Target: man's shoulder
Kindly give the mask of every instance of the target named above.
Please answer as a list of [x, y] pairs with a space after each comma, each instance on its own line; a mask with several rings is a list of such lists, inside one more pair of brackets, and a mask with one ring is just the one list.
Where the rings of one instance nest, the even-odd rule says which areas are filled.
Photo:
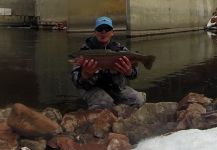
[[90, 37], [86, 38], [84, 43], [81, 47], [80, 50], [86, 50], [91, 49], [91, 48], [94, 44], [94, 37]]

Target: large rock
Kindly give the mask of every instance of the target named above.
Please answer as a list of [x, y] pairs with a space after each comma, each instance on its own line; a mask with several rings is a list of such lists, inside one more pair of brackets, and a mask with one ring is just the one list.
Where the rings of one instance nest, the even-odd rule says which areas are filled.
[[1, 122], [0, 125], [0, 150], [11, 150], [15, 149], [14, 150], [18, 147], [18, 143], [19, 135], [13, 132], [11, 128], [5, 123], [7, 122]]
[[180, 110], [187, 109], [188, 105], [193, 103], [197, 103], [203, 105], [205, 107], [211, 104], [213, 100], [213, 99], [205, 97], [203, 94], [191, 93], [189, 93], [189, 94], [182, 98], [180, 102], [179, 101], [179, 105], [178, 109]]
[[186, 110], [181, 110], [183, 111], [178, 112], [178, 116], [177, 120], [178, 124], [176, 128], [176, 130], [181, 130], [185, 129], [196, 128], [203, 129], [205, 127], [205, 123], [203, 117], [202, 119], [202, 114], [204, 114], [206, 113], [206, 109], [202, 105], [197, 103], [192, 103], [194, 104], [189, 104], [189, 105]]
[[176, 121], [176, 112], [178, 107], [178, 103], [174, 102], [161, 102], [157, 103], [147, 103], [145, 104], [139, 109], [128, 119], [126, 120], [130, 120], [136, 122], [141, 122], [145, 124], [149, 124], [159, 122], [171, 122]]
[[80, 144], [76, 142], [68, 136], [64, 135], [60, 135], [55, 137], [48, 141], [48, 145], [52, 148], [59, 148], [63, 150], [69, 149], [76, 150], [130, 150], [132, 147], [130, 143], [129, 142], [129, 138], [124, 135], [113, 133], [111, 133], [107, 136], [109, 137], [106, 137], [107, 141], [103, 143], [99, 143], [95, 141], [89, 141], [89, 142], [84, 144]]
[[115, 105], [112, 109], [113, 113], [119, 118], [121, 118], [125, 119], [130, 117], [131, 115], [131, 114], [135, 113], [138, 109], [137, 107], [133, 107], [125, 104], [118, 104], [120, 105]]
[[114, 123], [113, 126], [113, 132], [127, 135], [129, 138], [131, 143], [134, 144], [143, 138], [159, 134], [162, 134], [170, 131], [175, 128], [176, 124], [176, 112], [178, 107], [178, 103], [174, 102], [162, 102], [158, 103], [146, 103], [133, 114], [129, 118], [120, 120]]
[[95, 120], [92, 126], [93, 130], [94, 137], [95, 136], [99, 138], [102, 138], [111, 131], [112, 125], [113, 123], [117, 121], [117, 117], [110, 111], [106, 109], [104, 110], [103, 111], [99, 113], [99, 115]]
[[79, 127], [87, 123], [87, 122], [91, 122], [92, 123], [99, 115], [102, 110], [90, 110], [86, 111], [81, 111], [66, 113], [63, 117], [61, 124], [61, 125], [67, 133], [68, 132], [73, 132]]
[[107, 150], [131, 150], [132, 148], [131, 144], [129, 142], [129, 138], [126, 136], [121, 134], [111, 133], [110, 133], [108, 137], [108, 141]]
[[41, 139], [37, 140], [23, 139], [21, 139], [20, 142], [20, 147], [26, 147], [30, 149], [31, 150], [45, 150], [46, 146], [46, 140]]
[[57, 109], [50, 107], [48, 107], [44, 109], [41, 113], [52, 120], [53, 121], [57, 123], [61, 123], [63, 117], [60, 111]]
[[41, 136], [45, 138], [49, 138], [56, 134], [61, 133], [62, 131], [59, 125], [40, 113], [33, 110], [29, 108], [22, 104], [21, 104], [18, 103], [13, 106], [7, 122], [10, 127], [20, 135], [30, 138], [35, 137], [39, 137]]
[[11, 107], [7, 107], [9, 108], [1, 109], [0, 110], [0, 121], [2, 122], [6, 122], [9, 115], [10, 115], [11, 111]]
[[106, 149], [107, 145], [105, 144], [92, 143], [92, 142], [84, 144], [79, 144], [69, 137], [67, 136], [62, 135], [64, 136], [59, 135], [61, 136], [57, 136], [48, 141], [48, 145], [52, 148], [56, 149], [59, 148], [62, 150], [68, 150], [66, 149], [75, 150], [108, 150]]
[[210, 127], [213, 127], [217, 125], [216, 113], [215, 108], [215, 101], [213, 101], [213, 99], [208, 98], [201, 94], [194, 93], [190, 93], [184, 97], [179, 103], [179, 105], [177, 113], [177, 120], [178, 124], [176, 128], [176, 130], [180, 130], [194, 128], [202, 129], [206, 129]]
[[67, 133], [68, 132], [74, 132], [79, 128], [86, 125], [92, 125], [93, 133], [95, 136], [99, 137], [103, 137], [106, 131], [107, 133], [111, 127], [111, 125], [115, 120], [116, 122], [117, 118], [112, 112], [107, 109], [102, 110], [98, 109], [100, 110], [92, 110], [73, 112], [65, 114], [62, 120], [61, 125]]
[[213, 128], [213, 127], [217, 127], [217, 111], [212, 111], [214, 112], [209, 112], [205, 114], [202, 114], [202, 117], [204, 122], [204, 126], [202, 126], [206, 129]]

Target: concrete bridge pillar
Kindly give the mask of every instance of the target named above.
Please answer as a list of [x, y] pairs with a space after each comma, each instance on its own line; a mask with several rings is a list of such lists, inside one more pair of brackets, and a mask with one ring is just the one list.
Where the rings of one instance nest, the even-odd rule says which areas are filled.
[[127, 28], [129, 36], [138, 36], [154, 34], [161, 34], [166, 33], [179, 32], [191, 30], [198, 30], [202, 29], [206, 24], [211, 16], [212, 13], [217, 6], [217, 1], [213, 0], [165, 0], [161, 1], [157, 0], [146, 1], [142, 0], [126, 0], [126, 8]]

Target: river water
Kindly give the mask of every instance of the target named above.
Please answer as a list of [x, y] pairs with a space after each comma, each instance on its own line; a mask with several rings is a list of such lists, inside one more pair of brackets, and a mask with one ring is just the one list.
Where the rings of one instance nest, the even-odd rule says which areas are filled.
[[[86, 33], [81, 34], [77, 33], [68, 33], [60, 31], [36, 30], [8, 28], [0, 28], [0, 107], [16, 102], [20, 102], [32, 106], [39, 106], [42, 104], [58, 103], [62, 101], [68, 101], [76, 99], [77, 92], [71, 81], [70, 73], [71, 67], [67, 61], [69, 53], [80, 48], [84, 40], [92, 34]], [[123, 32], [117, 35], [116, 40], [127, 46], [130, 50], [138, 51], [143, 54], [148, 54], [155, 55], [156, 59], [151, 70], [146, 70], [143, 66], [139, 65], [139, 75], [137, 79], [130, 82], [132, 87], [140, 91], [145, 91], [149, 102], [170, 101], [179, 101], [185, 95], [190, 92], [202, 93], [211, 98], [217, 97], [217, 41], [214, 36], [210, 37], [205, 31], [198, 31], [196, 32], [189, 32], [156, 36], [152, 36], [140, 38], [127, 38]]]

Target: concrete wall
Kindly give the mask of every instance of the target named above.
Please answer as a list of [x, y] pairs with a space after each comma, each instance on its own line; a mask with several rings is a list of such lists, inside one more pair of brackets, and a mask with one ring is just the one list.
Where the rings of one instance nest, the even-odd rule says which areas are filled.
[[[58, 22], [66, 21], [68, 25], [68, 31], [83, 31], [87, 30], [89, 31], [93, 30], [95, 20], [97, 17], [105, 15], [110, 17], [113, 19], [115, 27], [124, 29], [126, 25], [130, 36], [137, 35], [157, 34], [161, 33], [191, 30], [196, 30], [206, 25], [212, 13], [217, 6], [217, 0], [109, 0], [105, 1], [97, 0], [50, 0], [0, 0], [0, 8], [12, 8], [12, 15], [19, 16], [32, 16], [36, 15], [40, 18], [39, 23], [44, 24], [54, 24]], [[0, 23], [2, 22], [13, 21], [14, 18], [7, 18], [7, 20], [0, 18]], [[16, 18], [18, 19], [13, 22], [19, 22], [20, 18]]]
[[99, 0], [89, 0], [91, 1], [84, 0], [80, 0], [75, 2], [74, 0], [71, 0], [69, 4], [70, 8], [69, 9], [69, 23], [71, 30], [75, 30], [80, 29], [84, 30], [87, 29], [94, 29], [95, 19], [100, 16], [106, 16], [104, 15], [111, 17], [113, 20], [115, 28], [116, 27], [125, 27], [126, 23], [125, 19], [126, 21], [125, 15], [126, 17], [125, 8], [125, 0], [109, 0], [105, 1]]
[[88, 30], [92, 29], [92, 28], [94, 24], [94, 20], [98, 17], [102, 15], [106, 15], [111, 17], [115, 20], [114, 21], [117, 26], [125, 25], [126, 24], [125, 19], [126, 21], [125, 14], [125, 0], [109, 0], [105, 1], [97, 0], [78, 0], [80, 1], [74, 0], [36, 0], [36, 15], [41, 17], [40, 18], [40, 22], [43, 24], [51, 22], [56, 22], [67, 21], [69, 26], [69, 30], [84, 30], [88, 29]]
[[0, 8], [4, 9], [5, 8], [9, 8], [11, 13], [7, 14], [4, 14], [0, 15], [0, 25], [3, 26], [12, 26], [10, 25], [17, 26], [22, 26], [28, 24], [32, 18], [32, 16], [35, 16], [35, 0], [0, 0]]
[[0, 8], [11, 8], [12, 10], [12, 15], [27, 16], [34, 16], [35, 14], [35, 0], [0, 0]]
[[151, 34], [168, 32], [181, 31], [196, 29], [200, 28], [205, 26], [209, 19], [212, 13], [217, 6], [217, 0], [154, 0], [150, 1], [138, 0], [127, 0], [127, 27], [129, 31], [130, 29], [129, 35], [133, 36], [134, 35], [138, 35]]
[[35, 4], [36, 10], [36, 16], [39, 16], [41, 22], [55, 22], [68, 20], [68, 11], [69, 7], [67, 2], [71, 0], [36, 0], [36, 6]]

